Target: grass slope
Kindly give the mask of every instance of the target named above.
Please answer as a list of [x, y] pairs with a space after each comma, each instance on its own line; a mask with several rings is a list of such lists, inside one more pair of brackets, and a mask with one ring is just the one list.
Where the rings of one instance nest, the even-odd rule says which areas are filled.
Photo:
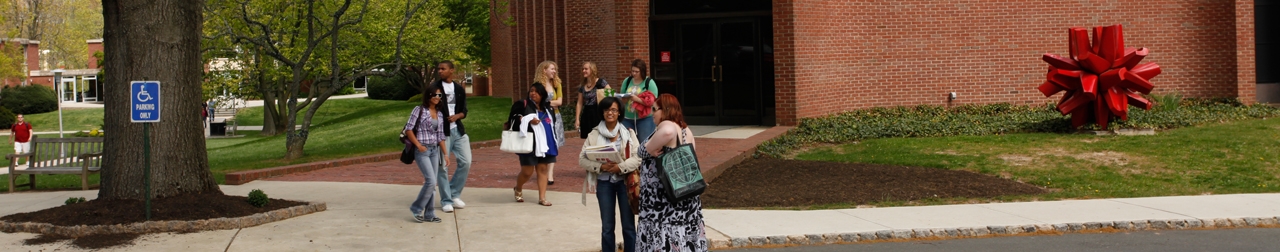
[[[210, 167], [216, 180], [222, 184], [226, 173], [263, 168], [400, 151], [403, 146], [398, 140], [398, 134], [406, 122], [410, 112], [417, 103], [364, 99], [329, 100], [314, 116], [305, 151], [305, 157], [293, 160], [281, 159], [285, 152], [285, 138], [284, 134], [273, 136], [262, 136], [256, 131], [239, 131], [244, 137], [236, 138], [210, 139], [206, 141]], [[475, 142], [498, 139], [510, 105], [510, 98], [468, 97], [468, 104], [470, 113], [464, 121], [471, 141]], [[70, 175], [42, 175], [37, 178], [37, 189], [63, 189], [79, 187], [79, 177]], [[245, 109], [239, 112], [237, 119], [240, 125], [253, 125], [262, 121], [262, 107]], [[8, 175], [0, 175], [0, 188], [7, 188]], [[12, 151], [12, 146], [6, 140], [0, 147]], [[18, 184], [27, 182], [26, 175], [18, 178]], [[97, 175], [92, 175], [89, 182], [97, 183]]]

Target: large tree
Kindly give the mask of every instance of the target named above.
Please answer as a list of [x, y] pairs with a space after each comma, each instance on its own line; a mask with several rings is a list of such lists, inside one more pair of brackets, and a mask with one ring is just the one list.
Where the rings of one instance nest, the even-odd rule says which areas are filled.
[[161, 121], [150, 126], [152, 196], [157, 198], [190, 193], [221, 193], [209, 170], [207, 155], [200, 116], [200, 99], [202, 70], [200, 48], [203, 0], [103, 0], [105, 68], [105, 128], [107, 132], [101, 182], [100, 199], [144, 199], [143, 124], [130, 123], [129, 86], [131, 80], [155, 80], [161, 83]]
[[9, 31], [0, 35], [40, 41], [40, 49], [50, 51], [41, 56], [41, 63], [52, 69], [61, 66], [69, 68], [87, 68], [87, 52], [86, 39], [102, 38], [102, 20], [100, 0], [0, 0], [6, 3], [0, 9], [0, 15], [7, 17], [0, 24], [0, 32]]
[[238, 0], [214, 0], [206, 11], [211, 18], [209, 26], [217, 26], [208, 37], [229, 39], [236, 48], [246, 51], [242, 59], [250, 60], [246, 65], [254, 68], [246, 79], [254, 83], [264, 102], [264, 134], [286, 133], [286, 160], [303, 156], [313, 115], [332, 95], [356, 79], [371, 75], [388, 75], [405, 64], [416, 65], [428, 59], [447, 59], [459, 55], [465, 38], [439, 28], [442, 21], [434, 15], [415, 15], [419, 10], [437, 7], [424, 0], [365, 0], [361, 1], [275, 0], [250, 1]]

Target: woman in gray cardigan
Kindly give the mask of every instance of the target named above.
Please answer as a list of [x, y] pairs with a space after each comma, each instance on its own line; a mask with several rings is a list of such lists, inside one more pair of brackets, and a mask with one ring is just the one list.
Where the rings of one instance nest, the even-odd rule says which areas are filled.
[[620, 215], [622, 219], [622, 230], [624, 241], [624, 251], [629, 252], [635, 251], [636, 228], [634, 214], [628, 198], [626, 180], [628, 173], [635, 172], [641, 163], [641, 159], [636, 155], [640, 144], [635, 132], [627, 129], [618, 122], [621, 114], [621, 107], [617, 98], [609, 97], [602, 100], [599, 105], [603, 120], [596, 126], [592, 130], [585, 139], [583, 149], [594, 146], [611, 145], [613, 149], [623, 151], [624, 159], [619, 163], [588, 159], [584, 151], [579, 154], [579, 163], [587, 172], [587, 178], [584, 184], [584, 205], [586, 189], [594, 185], [600, 209], [602, 224], [602, 251], [614, 251], [615, 247], [614, 227], [615, 205], [621, 210]]

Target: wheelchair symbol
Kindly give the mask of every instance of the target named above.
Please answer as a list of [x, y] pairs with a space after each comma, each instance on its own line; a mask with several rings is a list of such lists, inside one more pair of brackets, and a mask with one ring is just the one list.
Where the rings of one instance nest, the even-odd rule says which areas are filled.
[[154, 98], [144, 89], [142, 89], [137, 95], [137, 100], [140, 102], [146, 102], [151, 100]]

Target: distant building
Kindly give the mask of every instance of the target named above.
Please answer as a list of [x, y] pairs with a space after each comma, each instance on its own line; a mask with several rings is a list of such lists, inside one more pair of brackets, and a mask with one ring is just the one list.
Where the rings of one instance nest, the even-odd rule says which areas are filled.
[[0, 81], [4, 86], [43, 85], [54, 89], [59, 93], [58, 97], [64, 102], [101, 102], [100, 91], [103, 85], [97, 80], [98, 70], [97, 58], [92, 55], [97, 52], [103, 51], [103, 39], [93, 39], [85, 41], [89, 52], [87, 56], [89, 68], [83, 69], [64, 69], [60, 85], [54, 85], [54, 70], [39, 64], [40, 58], [39, 40], [18, 39], [0, 40], [0, 46], [7, 46], [11, 44], [17, 44], [23, 47], [24, 67], [28, 73], [26, 78], [11, 78]]

